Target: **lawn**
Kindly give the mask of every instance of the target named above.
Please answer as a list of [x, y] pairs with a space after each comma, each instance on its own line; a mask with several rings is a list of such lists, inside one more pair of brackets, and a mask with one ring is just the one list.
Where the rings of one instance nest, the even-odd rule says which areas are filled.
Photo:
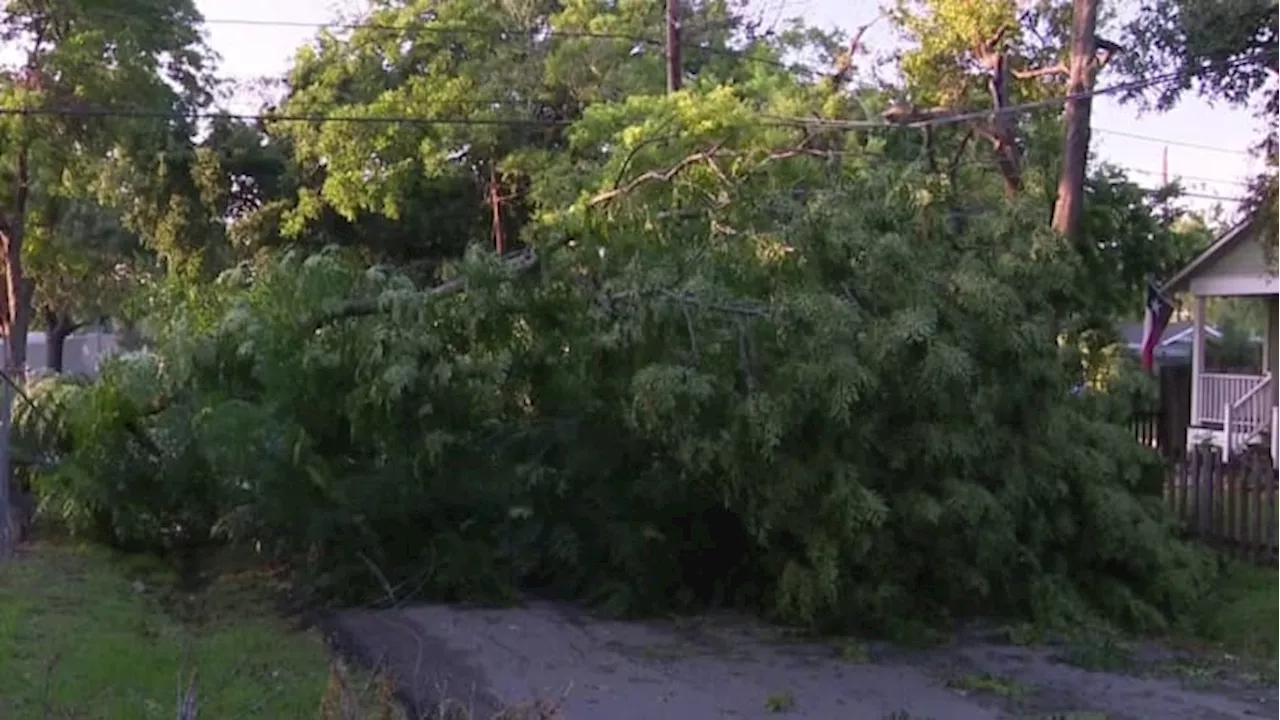
[[315, 632], [296, 630], [274, 612], [268, 580], [260, 571], [223, 572], [197, 594], [178, 592], [173, 574], [153, 562], [125, 558], [96, 548], [54, 540], [25, 547], [19, 558], [0, 567], [0, 718], [17, 720], [49, 718], [120, 719], [174, 718], [180, 685], [186, 688], [194, 671], [201, 718], [309, 718], [339, 715], [322, 712], [321, 704], [332, 705], [331, 668], [324, 643]]
[[1202, 605], [1189, 630], [1194, 638], [1255, 667], [1272, 682], [1276, 681], [1278, 654], [1280, 650], [1280, 575], [1275, 567], [1257, 567], [1233, 563], [1224, 573], [1215, 589]]

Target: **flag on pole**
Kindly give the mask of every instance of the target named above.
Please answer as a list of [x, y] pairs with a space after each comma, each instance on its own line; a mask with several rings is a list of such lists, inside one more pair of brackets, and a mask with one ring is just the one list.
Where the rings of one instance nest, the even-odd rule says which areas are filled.
[[1148, 282], [1145, 307], [1144, 330], [1141, 353], [1142, 368], [1149, 373], [1153, 368], [1155, 350], [1173, 314], [1174, 306], [1153, 282]]

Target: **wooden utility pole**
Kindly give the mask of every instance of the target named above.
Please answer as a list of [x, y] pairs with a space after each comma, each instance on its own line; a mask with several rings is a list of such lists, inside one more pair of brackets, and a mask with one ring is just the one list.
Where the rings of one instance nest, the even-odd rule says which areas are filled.
[[679, 7], [678, 0], [666, 0], [666, 66], [667, 92], [672, 93], [679, 91], [682, 86], [682, 65], [680, 47]]
[[1085, 175], [1090, 138], [1092, 99], [1088, 93], [1092, 92], [1096, 57], [1095, 33], [1097, 24], [1098, 0], [1073, 0], [1072, 44], [1069, 71], [1068, 96], [1064, 113], [1065, 125], [1062, 164], [1052, 223], [1053, 228], [1075, 243], [1081, 243]]

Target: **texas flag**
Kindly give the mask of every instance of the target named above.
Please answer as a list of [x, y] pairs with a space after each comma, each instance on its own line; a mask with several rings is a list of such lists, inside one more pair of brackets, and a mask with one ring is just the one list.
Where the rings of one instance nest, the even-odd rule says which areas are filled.
[[1155, 349], [1159, 344], [1164, 331], [1173, 315], [1174, 305], [1168, 300], [1154, 283], [1148, 282], [1145, 310], [1144, 327], [1141, 355], [1141, 359], [1143, 370], [1149, 372], [1153, 369]]

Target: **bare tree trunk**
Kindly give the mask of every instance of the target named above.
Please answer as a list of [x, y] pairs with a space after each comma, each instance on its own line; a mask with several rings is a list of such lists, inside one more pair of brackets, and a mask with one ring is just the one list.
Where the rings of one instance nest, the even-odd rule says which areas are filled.
[[1082, 230], [1084, 189], [1090, 134], [1092, 100], [1088, 93], [1092, 90], [1097, 49], [1095, 38], [1099, 0], [1073, 0], [1072, 47], [1069, 72], [1068, 99], [1065, 108], [1065, 130], [1062, 165], [1052, 223], [1053, 228], [1076, 244], [1083, 243]]

